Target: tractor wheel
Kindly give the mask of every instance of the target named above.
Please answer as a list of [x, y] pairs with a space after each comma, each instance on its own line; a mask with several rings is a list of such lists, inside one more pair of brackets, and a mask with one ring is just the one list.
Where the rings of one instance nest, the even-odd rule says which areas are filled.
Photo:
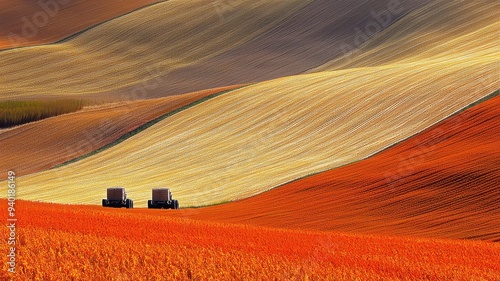
[[126, 206], [127, 210], [129, 208], [133, 208], [133, 201], [130, 199], [126, 199]]
[[178, 200], [173, 200], [173, 207], [174, 205], [173, 209], [179, 209], [179, 204]]
[[107, 199], [102, 199], [102, 205], [103, 207], [107, 207], [108, 205], [109, 204]]
[[151, 209], [153, 207], [152, 200], [148, 200], [148, 208]]

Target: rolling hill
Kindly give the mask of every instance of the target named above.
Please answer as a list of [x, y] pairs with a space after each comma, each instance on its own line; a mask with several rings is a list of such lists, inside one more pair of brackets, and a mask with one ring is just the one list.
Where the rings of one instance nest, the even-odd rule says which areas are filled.
[[[201, 88], [214, 87], [218, 85], [230, 85], [244, 83], [259, 82], [302, 73], [343, 55], [344, 53], [341, 47], [343, 43], [352, 42], [358, 37], [357, 30], [371, 24], [375, 27], [377, 32], [381, 32], [406, 15], [430, 1], [407, 0], [403, 3], [395, 1], [359, 0], [338, 0], [334, 2], [330, 0], [309, 1], [307, 6], [288, 17], [268, 31], [245, 43], [201, 63], [179, 68], [164, 76], [165, 81], [163, 91], [171, 92], [186, 89], [193, 91]], [[176, 81], [175, 89], [169, 82]]]
[[[359, 46], [352, 42], [344, 45], [343, 49], [352, 52], [314, 69], [310, 72], [324, 71], [384, 65], [396, 63], [402, 63], [435, 59], [442, 59], [452, 56], [463, 56], [463, 60], [468, 58], [465, 54], [479, 52], [485, 49], [495, 49], [498, 54], [500, 48], [497, 43], [499, 39], [499, 31], [500, 3], [494, 0], [474, 1], [458, 1], [436, 0], [426, 5], [403, 18], [385, 31], [374, 36], [364, 44]], [[481, 39], [484, 35], [492, 39], [488, 42]]]
[[30, 46], [55, 42], [100, 23], [142, 7], [158, 2], [158, 0], [122, 1], [118, 0], [98, 1], [99, 0], [45, 1], [3, 0], [0, 3], [0, 50], [24, 46]]
[[500, 97], [497, 96], [468, 110], [450, 118], [401, 143], [372, 157], [356, 163], [292, 182], [257, 196], [236, 202], [205, 208], [201, 211], [194, 209], [170, 213], [175, 215], [212, 221], [218, 221], [276, 227], [342, 231], [354, 233], [419, 236], [461, 239], [475, 239], [500, 241], [500, 190], [498, 186], [500, 179], [500, 149], [498, 145], [500, 133]]
[[[202, 0], [190, 1], [172, 0], [147, 7], [104, 23], [62, 43], [9, 50], [0, 53], [0, 99], [37, 99], [55, 97], [95, 98], [119, 100], [144, 99], [159, 91], [165, 96], [167, 92], [162, 83], [175, 85], [177, 81], [167, 81], [161, 77], [179, 67], [190, 65], [217, 55], [236, 47], [272, 28], [278, 23], [308, 3], [297, 0], [283, 1], [273, 0], [247, 1], [237, 7], [226, 12], [225, 17], [221, 18], [218, 10], [213, 6], [214, 0]], [[180, 89], [176, 94], [188, 93], [189, 89]], [[197, 90], [207, 89], [213, 87], [204, 87]], [[133, 87], [127, 90], [122, 89], [127, 87]]]
[[[237, 87], [233, 86], [196, 92], [179, 96], [174, 96], [156, 99], [115, 103], [90, 107], [78, 112], [51, 118], [28, 124], [0, 132], [0, 145], [3, 149], [2, 154], [3, 160], [0, 164], [0, 170], [14, 170], [18, 176], [43, 171], [96, 150], [113, 142], [139, 127], [166, 114], [217, 93]], [[8, 175], [4, 174], [0, 178], [5, 180]]]
[[[499, 88], [498, 75], [499, 51], [495, 42], [499, 23], [491, 23], [488, 16], [483, 25], [475, 24], [476, 30], [465, 34], [460, 33], [438, 47], [445, 53], [416, 60], [404, 60], [392, 64], [316, 73], [282, 78], [252, 85], [221, 96], [172, 116], [115, 147], [73, 164], [55, 170], [20, 178], [26, 188], [18, 193], [23, 199], [94, 204], [98, 203], [104, 188], [122, 184], [136, 194], [137, 204], [142, 204], [149, 196], [150, 187], [171, 186], [185, 206], [198, 206], [245, 198], [301, 177], [361, 160], [421, 131]], [[120, 22], [127, 26], [140, 13], [152, 12], [144, 8], [131, 18], [123, 17], [90, 31], [85, 38], [77, 37], [76, 42], [109, 31]], [[452, 5], [456, 15], [474, 14], [478, 6]], [[195, 15], [201, 11], [174, 1], [171, 5], [176, 4], [189, 15]], [[268, 7], [260, 2], [238, 13], [249, 13]], [[441, 23], [440, 18], [420, 14], [418, 10], [406, 17], [420, 16]], [[389, 28], [378, 36], [386, 36], [391, 32], [397, 35], [398, 29]], [[112, 41], [120, 36], [118, 31], [107, 33]], [[284, 6], [277, 6], [268, 13], [278, 13]], [[415, 43], [422, 39], [418, 36], [410, 39]], [[397, 21], [394, 27], [404, 28]], [[103, 43], [99, 41], [91, 42], [96, 46]], [[209, 15], [206, 20], [213, 20], [214, 15]], [[78, 192], [66, 189], [68, 185]]]
[[313, 74], [279, 79], [246, 87], [207, 101], [170, 117], [114, 147], [88, 158], [61, 168], [20, 178], [19, 198], [55, 202], [98, 204], [105, 187], [120, 185], [127, 187], [139, 205], [144, 205], [152, 187], [169, 186], [176, 190], [177, 197], [186, 206], [198, 206], [245, 198], [267, 190], [305, 175], [330, 169], [363, 159], [430, 126], [497, 89], [496, 83], [481, 84], [481, 78], [496, 76], [498, 54], [493, 53], [464, 61], [459, 59], [433, 63], [430, 67], [427, 63], [385, 67], [379, 67]]
[[[0, 280], [207, 280], [499, 280], [500, 224], [500, 149], [500, 90], [499, 7], [497, 1], [363, 0], [268, 1], [170, 0], [127, 13], [134, 4], [142, 8], [143, 0], [112, 9], [118, 1], [96, 2], [73, 1], [42, 31], [25, 44], [34, 44], [78, 30], [98, 24], [53, 44], [0, 50], [0, 100], [85, 99], [94, 102], [118, 101], [0, 131], [1, 170], [15, 170], [18, 177], [0, 175], [0, 186], [10, 187], [0, 197], [9, 226], [0, 229], [0, 236], [17, 238], [14, 251], [8, 243], [0, 244], [6, 262], [15, 251], [16, 273], [9, 273], [12, 264], [3, 262]], [[34, 16], [37, 1], [1, 1], [0, 26], [13, 22], [2, 31], [20, 30], [11, 8]], [[183, 210], [144, 210], [155, 187], [170, 187]], [[99, 206], [109, 187], [124, 186], [136, 209], [103, 208]], [[248, 82], [252, 84], [209, 89], [219, 85], [234, 85]], [[0, 49], [6, 42], [0, 33]]]

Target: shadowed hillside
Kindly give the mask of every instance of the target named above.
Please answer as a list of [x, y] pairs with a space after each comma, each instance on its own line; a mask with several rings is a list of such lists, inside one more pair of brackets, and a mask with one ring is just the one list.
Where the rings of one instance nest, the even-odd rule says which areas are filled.
[[[500, 52], [498, 45], [499, 35], [500, 2], [493, 0], [469, 1], [459, 1], [437, 0], [430, 3], [403, 18], [384, 32], [372, 37], [366, 44], [356, 47], [354, 43], [343, 48], [353, 52], [334, 60], [311, 71], [324, 71], [391, 64], [396, 63], [408, 63], [431, 59], [444, 59], [454, 56], [477, 52], [490, 48], [496, 48], [496, 52]], [[481, 40], [485, 35], [493, 38], [488, 42]]]
[[441, 63], [401, 66], [312, 74], [275, 80], [245, 87], [220, 96], [176, 114], [111, 148], [85, 159], [61, 168], [20, 178], [19, 198], [55, 202], [99, 204], [103, 187], [123, 185], [136, 195], [138, 205], [144, 205], [152, 187], [167, 186], [174, 188], [179, 199], [186, 206], [197, 206], [244, 198], [267, 190], [305, 175], [330, 169], [363, 159], [405, 138], [417, 133], [497, 89], [496, 81], [482, 85], [480, 79], [490, 77], [496, 68], [495, 54], [467, 61], [451, 60]]

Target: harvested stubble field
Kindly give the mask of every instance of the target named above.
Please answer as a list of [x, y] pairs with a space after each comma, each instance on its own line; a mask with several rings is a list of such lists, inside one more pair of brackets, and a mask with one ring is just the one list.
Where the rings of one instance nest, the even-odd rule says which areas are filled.
[[[496, 54], [488, 54], [465, 62], [460, 59], [435, 62], [431, 68], [426, 63], [320, 73], [284, 78], [248, 86], [232, 91], [173, 115], [115, 146], [75, 163], [56, 169], [24, 176], [18, 179], [23, 188], [19, 190], [19, 199], [61, 202], [96, 204], [102, 195], [100, 187], [122, 185], [137, 196], [137, 204], [145, 204], [151, 188], [159, 186], [168, 186], [175, 189], [184, 206], [201, 206], [249, 197], [309, 174], [331, 169], [363, 159], [436, 123], [455, 112], [498, 89], [498, 82], [481, 85], [481, 78], [494, 76]], [[473, 91], [466, 90], [479, 85], [483, 87]], [[386, 82], [391, 81], [391, 87], [387, 87]], [[433, 81], [425, 80], [432, 75]]]
[[[168, 87], [173, 87], [181, 81], [162, 77], [178, 68], [198, 63], [241, 45], [264, 32], [270, 30], [279, 22], [308, 3], [298, 0], [279, 1], [275, 0], [246, 1], [236, 9], [232, 9], [226, 20], [221, 20], [217, 10], [213, 8], [213, 0], [198, 0], [194, 1], [172, 0], [156, 4], [106, 22], [77, 36], [56, 44], [45, 45], [7, 50], [0, 53], [0, 100], [19, 98], [54, 97], [60, 96], [92, 99], [98, 95], [99, 99], [112, 100], [124, 99], [127, 93], [138, 91], [135, 87], [144, 83], [150, 85], [159, 79], [164, 84], [153, 89], [149, 89], [145, 95], [159, 97], [190, 92], [186, 87], [176, 88], [175, 92], [167, 92]], [[206, 84], [197, 90], [214, 88]], [[188, 76], [182, 78], [188, 81], [192, 79]], [[126, 91], [122, 89], [126, 87], [132, 87]]]
[[[174, 115], [160, 122], [114, 147], [65, 167], [19, 178], [25, 189], [19, 190], [20, 198], [62, 203], [67, 202], [93, 204], [99, 200], [101, 193], [95, 186], [126, 185], [138, 198], [137, 204], [145, 204], [151, 187], [168, 186], [177, 189], [177, 195], [185, 206], [200, 206], [246, 198], [304, 176], [348, 164], [365, 158], [423, 130], [470, 104], [499, 89], [499, 54], [496, 42], [499, 25], [494, 8], [496, 4], [492, 1], [478, 3], [443, 3], [446, 11], [468, 23], [462, 32], [451, 32], [447, 41], [427, 26], [407, 30], [401, 23], [402, 19], [376, 36], [388, 37], [382, 45], [368, 46], [362, 51], [378, 50], [370, 63], [375, 66], [344, 69], [340, 66], [333, 67], [331, 71], [286, 77], [254, 84], [228, 93]], [[417, 22], [422, 19], [439, 30], [454, 27], [452, 23], [443, 22], [439, 16], [439, 9], [432, 9], [431, 3], [405, 16]], [[410, 52], [409, 56], [393, 52], [392, 42], [399, 42], [402, 33], [412, 33], [408, 40], [421, 47], [420, 54]], [[267, 7], [265, 3], [260, 2], [237, 13], [247, 13]], [[171, 2], [179, 4], [187, 14], [198, 13], [177, 2]], [[276, 6], [268, 12], [273, 14], [285, 6]], [[258, 30], [267, 30], [270, 25], [260, 26]], [[129, 24], [128, 20], [120, 18], [122, 24]], [[484, 15], [481, 21], [476, 20], [478, 14]], [[94, 32], [107, 34], [102, 28]], [[205, 20], [212, 20], [212, 15]]]
[[[17, 236], [15, 277], [7, 272], [7, 262], [2, 265], [0, 280], [449, 280], [500, 280], [500, 244], [491, 242], [500, 239], [498, 127], [498, 97], [446, 119], [499, 89], [499, 1], [405, 0], [400, 14], [378, 0], [291, 0], [221, 1], [228, 10], [217, 10], [218, 0], [171, 0], [111, 19], [154, 1], [137, 1], [117, 7], [117, 2], [75, 1], [26, 45], [51, 42], [98, 22], [103, 23], [54, 44], [0, 51], [0, 101], [13, 100], [68, 98], [109, 101], [187, 93], [191, 87], [201, 89], [247, 82], [258, 82], [199, 103], [215, 90], [156, 100], [116, 103], [55, 117], [0, 132], [1, 170], [14, 169], [18, 173], [16, 195]], [[105, 195], [105, 187], [124, 186], [137, 207], [145, 207], [154, 187], [170, 187], [182, 206], [216, 206], [178, 210], [110, 209], [97, 206]], [[34, 1], [0, 1], [0, 24], [16, 23], [1, 30], [20, 32], [14, 8], [33, 16]], [[370, 22], [379, 29], [360, 44], [358, 32], [366, 32]], [[49, 168], [88, 153], [93, 155], [56, 169]], [[391, 13], [386, 24], [381, 24], [378, 12]], [[129, 138], [130, 131], [155, 123]], [[11, 42], [2, 34], [0, 50]], [[1, 243], [0, 253], [9, 253], [8, 243]], [[173, 115], [164, 115], [188, 104], [192, 105]], [[0, 228], [0, 236], [9, 237], [8, 228]], [[7, 199], [0, 199], [0, 206], [7, 208]], [[98, 152], [97, 148], [110, 144], [110, 148]], [[348, 54], [341, 43], [350, 44]]]

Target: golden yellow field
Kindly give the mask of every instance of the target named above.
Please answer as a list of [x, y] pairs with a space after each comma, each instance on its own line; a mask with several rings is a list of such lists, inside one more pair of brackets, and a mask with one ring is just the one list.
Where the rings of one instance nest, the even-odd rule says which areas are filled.
[[[282, 78], [253, 85], [226, 94], [172, 116], [116, 146], [76, 163], [61, 168], [19, 178], [22, 188], [18, 191], [21, 199], [52, 202], [98, 204], [106, 186], [125, 186], [135, 198], [138, 205], [145, 205], [151, 188], [165, 186], [173, 188], [184, 206], [202, 206], [245, 198], [257, 194], [306, 175], [334, 168], [363, 159], [426, 128], [468, 105], [500, 88], [498, 79], [500, 55], [496, 41], [499, 23], [491, 24], [487, 21], [484, 26], [475, 25], [477, 30], [466, 34], [459, 34], [441, 47], [451, 49], [462, 44], [469, 44], [470, 49], [459, 48], [454, 52], [412, 61], [407, 60], [387, 65], [331, 71]], [[465, 15], [474, 14], [466, 5], [464, 9], [454, 5], [455, 12]]]
[[346, 50], [352, 49], [351, 53], [316, 68], [312, 71], [322, 71], [384, 65], [398, 63], [409, 63], [417, 61], [422, 62], [431, 59], [438, 59], [445, 60], [451, 57], [467, 60], [469, 54], [476, 54], [488, 49], [496, 53], [500, 51], [497, 42], [499, 38], [498, 32], [499, 28], [500, 4], [496, 0], [474, 1], [459, 1], [436, 0], [404, 17], [399, 21], [392, 25], [384, 32], [377, 34], [362, 46], [357, 46], [352, 42], [342, 48]]

